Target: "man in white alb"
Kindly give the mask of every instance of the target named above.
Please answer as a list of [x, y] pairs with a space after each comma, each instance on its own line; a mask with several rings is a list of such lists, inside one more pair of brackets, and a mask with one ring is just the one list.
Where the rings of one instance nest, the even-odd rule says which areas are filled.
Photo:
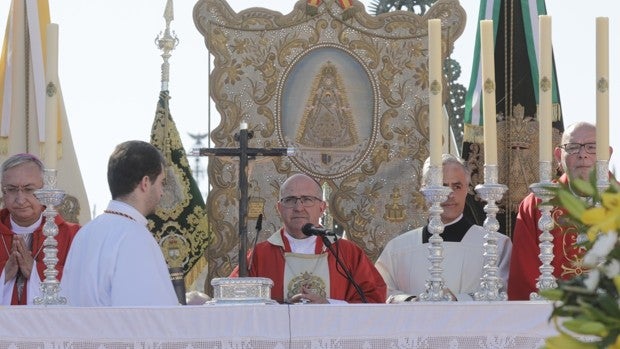
[[113, 200], [109, 204], [105, 212], [81, 228], [75, 238], [66, 263], [64, 276], [61, 285], [61, 294], [67, 298], [67, 304], [75, 306], [152, 306], [177, 305], [178, 302], [166, 263], [158, 244], [146, 227], [147, 223], [145, 216], [153, 212], [157, 206], [163, 194], [164, 171], [165, 161], [159, 150], [150, 144], [142, 141], [129, 141], [119, 144], [110, 157], [108, 164], [108, 182]]
[[[449, 154], [444, 154], [442, 158], [443, 172], [443, 185], [451, 188], [452, 192], [441, 206], [443, 210], [441, 219], [445, 226], [441, 235], [443, 239], [444, 259], [442, 263], [444, 281], [447, 289], [458, 300], [472, 300], [471, 295], [479, 288], [484, 266], [483, 251], [484, 238], [486, 231], [483, 227], [475, 225], [462, 215], [470, 179], [470, 172], [461, 160]], [[431, 277], [428, 270], [430, 266], [428, 244], [430, 236], [427, 225], [399, 235], [389, 242], [374, 265], [383, 277], [388, 287], [388, 303], [396, 303], [415, 300], [417, 296], [426, 290], [425, 282]], [[504, 289], [508, 278], [509, 264], [512, 245], [510, 239], [504, 235], [500, 235], [498, 242], [498, 257], [499, 276], [502, 277]], [[423, 170], [423, 183], [428, 183], [429, 159], [426, 160]]]

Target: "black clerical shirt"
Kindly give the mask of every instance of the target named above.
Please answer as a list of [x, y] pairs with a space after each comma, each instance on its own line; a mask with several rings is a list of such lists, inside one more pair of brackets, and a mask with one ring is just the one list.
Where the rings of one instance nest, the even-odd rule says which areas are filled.
[[[460, 220], [452, 224], [445, 226], [442, 234], [441, 235], [443, 241], [456, 242], [460, 242], [463, 238], [467, 232], [474, 224], [467, 218], [464, 215]], [[428, 225], [423, 226], [423, 243], [428, 243], [430, 238], [432, 234], [428, 231]]]

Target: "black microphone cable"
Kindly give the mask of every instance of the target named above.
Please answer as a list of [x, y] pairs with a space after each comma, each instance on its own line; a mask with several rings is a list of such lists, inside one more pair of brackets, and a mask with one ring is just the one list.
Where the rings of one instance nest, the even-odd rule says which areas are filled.
[[327, 236], [327, 234], [323, 234], [319, 236], [322, 238], [324, 244], [330, 251], [333, 254], [336, 261], [336, 271], [347, 279], [355, 289], [360, 296], [363, 303], [368, 303], [367, 299], [359, 284], [355, 281], [352, 275], [342, 261], [339, 256], [339, 250], [337, 242], [338, 242], [338, 238], [334, 233], [334, 244], [336, 244], [336, 248], [334, 249], [333, 245]]
[[262, 229], [262, 225], [263, 215], [261, 212], [258, 217], [256, 223], [255, 229], [256, 233], [252, 245], [252, 249], [249, 260], [248, 269], [248, 273], [251, 269], [251, 268], [253, 261], [255, 249], [256, 247], [259, 234]]

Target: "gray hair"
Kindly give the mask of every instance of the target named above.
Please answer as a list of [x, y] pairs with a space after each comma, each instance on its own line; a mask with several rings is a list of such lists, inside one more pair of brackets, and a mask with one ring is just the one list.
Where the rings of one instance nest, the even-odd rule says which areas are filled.
[[32, 163], [36, 165], [39, 169], [41, 174], [41, 178], [43, 178], [43, 174], [45, 166], [39, 158], [32, 154], [26, 153], [20, 153], [10, 157], [2, 163], [0, 170], [1, 176], [1, 180], [4, 181], [4, 174], [10, 169], [26, 163]]
[[[452, 164], [460, 166], [464, 170], [466, 181], [469, 186], [471, 178], [471, 172], [462, 159], [455, 156], [451, 154], [442, 154], [442, 166], [449, 165], [447, 164]], [[422, 185], [424, 186], [428, 184], [429, 177], [430, 161], [430, 157], [426, 159], [426, 160], [423, 166], [422, 177]]]

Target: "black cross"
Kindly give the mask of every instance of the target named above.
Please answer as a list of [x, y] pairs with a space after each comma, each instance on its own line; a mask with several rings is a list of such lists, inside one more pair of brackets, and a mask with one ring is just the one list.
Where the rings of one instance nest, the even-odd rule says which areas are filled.
[[236, 156], [240, 158], [239, 169], [239, 185], [240, 189], [239, 210], [239, 237], [240, 241], [239, 254], [239, 277], [247, 277], [248, 273], [246, 254], [247, 256], [247, 224], [248, 202], [248, 181], [247, 176], [248, 160], [250, 157], [263, 156], [284, 156], [291, 155], [291, 150], [288, 148], [248, 148], [248, 140], [253, 137], [253, 131], [248, 131], [247, 128], [241, 128], [238, 134], [235, 134], [235, 138], [239, 143], [239, 148], [200, 148], [198, 155], [203, 156], [213, 155], [218, 156]]

